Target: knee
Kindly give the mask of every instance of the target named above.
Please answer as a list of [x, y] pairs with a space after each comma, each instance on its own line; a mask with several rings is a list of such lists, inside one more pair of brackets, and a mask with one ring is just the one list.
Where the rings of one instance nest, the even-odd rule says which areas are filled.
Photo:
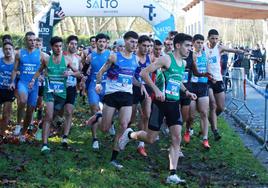
[[153, 144], [156, 140], [156, 137], [152, 136], [148, 137], [147, 143], [149, 144]]
[[200, 117], [203, 118], [207, 118], [208, 116], [207, 112], [205, 111], [200, 111]]
[[72, 114], [72, 110], [70, 109], [66, 109], [65, 111], [65, 115], [66, 117], [70, 117]]
[[173, 135], [172, 136], [172, 145], [175, 146], [180, 145], [181, 138], [180, 134], [175, 134]]
[[47, 113], [46, 113], [45, 117], [45, 121], [50, 122], [48, 123], [52, 122], [53, 118], [53, 114]]
[[217, 107], [215, 100], [214, 102], [211, 102], [210, 106], [210, 110], [215, 111]]

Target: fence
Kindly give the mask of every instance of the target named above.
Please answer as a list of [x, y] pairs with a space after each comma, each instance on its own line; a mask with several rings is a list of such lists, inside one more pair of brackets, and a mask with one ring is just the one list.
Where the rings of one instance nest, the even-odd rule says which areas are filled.
[[[246, 87], [246, 77], [245, 73], [244, 68], [241, 68], [235, 67], [231, 69], [230, 77], [231, 79], [231, 95], [232, 95], [230, 103], [227, 106], [227, 108], [232, 104], [237, 107], [236, 108], [233, 112], [235, 114], [236, 114], [244, 107], [249, 113], [251, 118], [253, 118], [253, 112], [248, 108], [246, 98], [247, 98]], [[248, 119], [249, 121], [252, 119]]]
[[[232, 96], [228, 98], [231, 100], [227, 106], [229, 113], [233, 117], [247, 130], [255, 136], [260, 141], [264, 144], [262, 148], [268, 149], [268, 137], [267, 133], [268, 129], [268, 83], [265, 89], [263, 87], [257, 86], [247, 79], [245, 75], [244, 68], [233, 68], [230, 73], [231, 87], [231, 92], [228, 94]], [[238, 112], [243, 108], [247, 109], [242, 114]], [[248, 108], [247, 102], [250, 104]], [[254, 110], [255, 114], [250, 110]], [[250, 113], [249, 117], [246, 113]]]

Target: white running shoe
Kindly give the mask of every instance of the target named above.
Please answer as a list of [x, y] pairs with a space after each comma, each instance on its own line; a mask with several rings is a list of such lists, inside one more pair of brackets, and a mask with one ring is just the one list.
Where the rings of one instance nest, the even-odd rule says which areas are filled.
[[96, 150], [100, 149], [99, 148], [99, 144], [98, 140], [95, 140], [92, 145], [92, 148]]
[[45, 147], [44, 145], [41, 149], [41, 153], [44, 153], [45, 154], [50, 152], [50, 148], [49, 147], [45, 145]]
[[171, 184], [181, 184], [182, 182], [182, 184], [186, 183], [186, 181], [182, 179], [175, 174], [173, 175], [171, 175], [167, 177], [166, 183]]
[[123, 134], [119, 139], [119, 148], [120, 150], [124, 150], [126, 145], [127, 145], [130, 140], [128, 136], [129, 131], [130, 132], [133, 132], [133, 129], [129, 128], [127, 128]]
[[15, 129], [13, 134], [16, 136], [20, 135], [20, 134], [22, 127], [21, 125], [17, 125], [16, 124]]
[[62, 138], [61, 144], [63, 145], [61, 146], [67, 147], [68, 145], [68, 139], [66, 138]]
[[122, 166], [118, 161], [114, 160], [109, 162], [111, 163], [110, 164], [116, 168], [117, 169], [122, 169], [123, 168], [123, 164]]
[[109, 128], [109, 133], [111, 136], [115, 136], [116, 133], [115, 128], [113, 123], [110, 129]]

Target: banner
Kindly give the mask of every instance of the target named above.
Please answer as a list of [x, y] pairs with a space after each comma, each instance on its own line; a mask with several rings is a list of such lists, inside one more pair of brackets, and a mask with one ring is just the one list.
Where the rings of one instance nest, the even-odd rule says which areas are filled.
[[59, 2], [54, 2], [53, 1], [48, 11], [44, 13], [39, 21], [39, 37], [43, 39], [46, 53], [50, 50], [48, 43], [53, 33], [53, 27], [62, 19], [66, 16], [99, 17], [141, 17], [154, 27], [153, 29], [157, 38], [163, 41], [167, 35], [170, 30], [175, 30], [174, 17], [171, 13], [166, 10], [153, 0], [77, 0], [73, 1], [69, 0], [59, 0]]

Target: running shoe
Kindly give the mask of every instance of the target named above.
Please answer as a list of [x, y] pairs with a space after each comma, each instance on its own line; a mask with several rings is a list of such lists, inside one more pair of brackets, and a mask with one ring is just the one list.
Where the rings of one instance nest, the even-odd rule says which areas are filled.
[[21, 125], [17, 125], [16, 124], [15, 129], [13, 133], [15, 136], [21, 135], [20, 134], [22, 127]]
[[62, 138], [62, 139], [61, 143], [63, 147], [68, 147], [68, 139], [66, 138]]
[[123, 168], [123, 164], [122, 166], [117, 160], [113, 160], [109, 162], [111, 163], [110, 164], [116, 168], [117, 169], [122, 169]]
[[50, 152], [50, 148], [46, 145], [41, 148], [41, 153], [44, 154], [48, 154]]
[[186, 144], [190, 143], [190, 131], [187, 130], [184, 134], [183, 138], [185, 143], [188, 143]]
[[207, 139], [204, 139], [203, 142], [203, 147], [206, 149], [210, 149], [210, 147], [209, 143]]
[[109, 128], [109, 133], [111, 136], [115, 136], [116, 133], [115, 128], [113, 123], [110, 129]]
[[148, 156], [146, 151], [145, 148], [146, 147], [141, 146], [137, 148], [137, 152], [141, 155], [145, 157], [147, 157]]
[[169, 184], [182, 184], [186, 183], [186, 181], [182, 179], [175, 174], [173, 175], [171, 175], [167, 177], [166, 183]]
[[216, 131], [212, 134], [214, 134], [214, 140], [217, 141], [221, 139], [221, 136], [218, 131]]
[[133, 129], [129, 128], [127, 128], [123, 134], [119, 139], [119, 148], [120, 150], [124, 150], [126, 145], [127, 145], [130, 140], [128, 136], [129, 132], [133, 132]]
[[95, 140], [92, 145], [92, 147], [94, 150], [98, 150], [99, 148], [99, 144], [98, 140]]

